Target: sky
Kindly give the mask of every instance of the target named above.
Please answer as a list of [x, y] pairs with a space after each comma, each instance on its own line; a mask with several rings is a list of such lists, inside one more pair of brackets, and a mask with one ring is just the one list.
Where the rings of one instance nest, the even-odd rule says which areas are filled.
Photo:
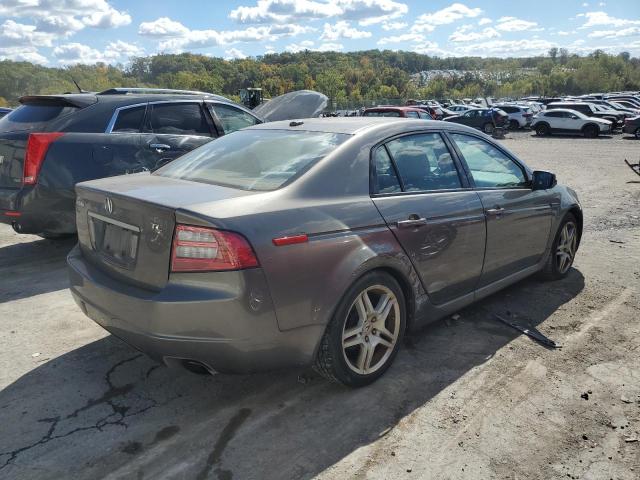
[[23, 60], [50, 66], [103, 62], [111, 64], [126, 64], [130, 57], [163, 53], [191, 52], [230, 59], [257, 56], [275, 52], [309, 50], [345, 52], [372, 49], [404, 50], [436, 56], [530, 56], [545, 53], [552, 47], [566, 48], [573, 53], [584, 54], [600, 49], [613, 53], [628, 51], [634, 56], [640, 56], [640, 0], [583, 1], [569, 0], [499, 0], [454, 2], [450, 1], [388, 0], [202, 0], [0, 0], [0, 59]]

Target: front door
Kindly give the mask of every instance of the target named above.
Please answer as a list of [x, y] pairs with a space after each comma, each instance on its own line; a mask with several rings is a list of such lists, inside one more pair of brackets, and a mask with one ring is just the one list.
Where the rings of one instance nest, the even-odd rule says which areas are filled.
[[385, 221], [409, 257], [423, 284], [432, 303], [441, 304], [473, 291], [481, 274], [485, 245], [485, 220], [482, 205], [476, 192], [467, 188], [466, 177], [462, 176], [440, 133], [421, 133], [404, 136], [391, 140], [374, 151], [372, 168], [374, 172], [373, 200]]
[[545, 190], [532, 191], [527, 172], [518, 162], [496, 146], [486, 140], [470, 134], [452, 133], [450, 135], [469, 171], [484, 208], [487, 233], [485, 260], [479, 287], [484, 286], [538, 263], [544, 254], [548, 243], [553, 213], [552, 209], [553, 195]]

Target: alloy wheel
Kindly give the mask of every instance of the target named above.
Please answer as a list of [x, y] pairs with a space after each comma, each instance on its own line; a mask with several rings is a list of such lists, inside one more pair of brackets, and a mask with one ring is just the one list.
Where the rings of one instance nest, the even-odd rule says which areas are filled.
[[572, 222], [567, 222], [562, 228], [556, 251], [556, 263], [559, 274], [565, 274], [571, 266], [576, 252], [577, 242], [577, 232], [576, 225]]
[[395, 348], [400, 332], [400, 307], [395, 294], [388, 288], [382, 285], [373, 285], [362, 291], [353, 302], [347, 314], [342, 333], [342, 346], [344, 358], [349, 368], [360, 375], [367, 375], [373, 373], [385, 365]]

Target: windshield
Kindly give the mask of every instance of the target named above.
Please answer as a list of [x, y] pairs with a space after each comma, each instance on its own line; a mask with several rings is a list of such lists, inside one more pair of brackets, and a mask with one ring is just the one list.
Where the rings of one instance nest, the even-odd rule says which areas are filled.
[[350, 137], [350, 135], [334, 133], [284, 130], [267, 130], [257, 129], [238, 131], [224, 136], [184, 155], [153, 173], [162, 176], [218, 185], [247, 190], [271, 191], [276, 189], [300, 175]]

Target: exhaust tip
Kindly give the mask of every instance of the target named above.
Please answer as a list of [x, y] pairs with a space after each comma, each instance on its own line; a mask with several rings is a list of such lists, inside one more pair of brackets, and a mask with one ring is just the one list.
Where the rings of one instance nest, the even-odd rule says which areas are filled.
[[208, 367], [204, 364], [200, 362], [192, 360], [182, 360], [182, 366], [189, 371], [196, 374], [201, 375], [212, 375], [215, 373]]

